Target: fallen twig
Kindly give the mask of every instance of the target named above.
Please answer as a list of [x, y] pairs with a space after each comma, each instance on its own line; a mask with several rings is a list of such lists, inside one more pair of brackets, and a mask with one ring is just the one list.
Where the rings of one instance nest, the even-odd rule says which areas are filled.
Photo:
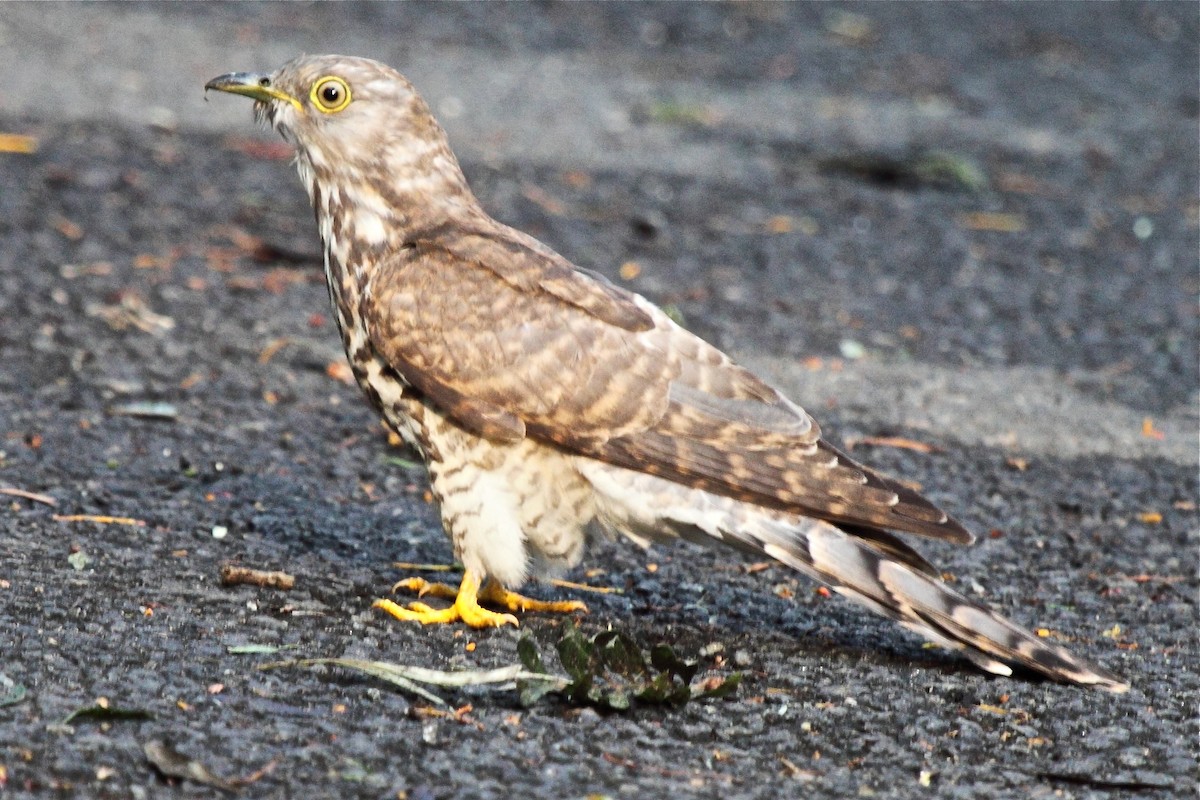
[[845, 444], [848, 450], [852, 450], [860, 445], [906, 449], [924, 453], [930, 453], [941, 452], [941, 448], [935, 445], [903, 437], [889, 436], [867, 436], [856, 439], [847, 440]]
[[221, 580], [223, 585], [228, 586], [245, 584], [268, 588], [274, 588], [288, 591], [294, 587], [295, 577], [282, 571], [267, 571], [227, 564], [221, 567]]
[[79, 514], [73, 515], [59, 515], [55, 514], [52, 519], [62, 522], [91, 522], [101, 524], [115, 524], [145, 527], [147, 523], [142, 520], [126, 517], [120, 517], [100, 515]]
[[1161, 781], [1126, 780], [1119, 778], [1106, 779], [1090, 774], [1082, 774], [1045, 771], [1034, 773], [1036, 777], [1046, 780], [1102, 790], [1108, 790], [1143, 791], [1169, 789], [1175, 785], [1168, 778]]
[[203, 764], [182, 754], [166, 741], [153, 740], [145, 743], [143, 750], [146, 757], [158, 772], [167, 777], [192, 780], [228, 792], [235, 792], [239, 785], [237, 781], [222, 778], [214, 774]]
[[269, 362], [279, 350], [292, 343], [288, 337], [281, 337], [273, 340], [266, 345], [260, 353], [257, 359], [259, 364], [265, 364]]
[[555, 578], [551, 578], [546, 581], [556, 587], [603, 594], [623, 594], [623, 589], [615, 587], [610, 587], [594, 586]]
[[415, 563], [411, 562], [393, 562], [392, 566], [398, 569], [420, 571], [445, 572], [460, 570], [464, 567], [459, 563], [449, 564]]
[[0, 133], [0, 152], [6, 153], [23, 154], [31, 154], [37, 151], [38, 139], [34, 136], [11, 133]]
[[31, 492], [12, 487], [0, 487], [0, 494], [8, 495], [25, 499], [50, 506], [56, 506], [57, 502], [55, 498], [45, 495]]

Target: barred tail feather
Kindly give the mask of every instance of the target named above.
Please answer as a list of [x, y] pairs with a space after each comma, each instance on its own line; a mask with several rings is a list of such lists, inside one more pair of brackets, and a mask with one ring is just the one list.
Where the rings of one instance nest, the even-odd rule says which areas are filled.
[[1117, 676], [1025, 630], [946, 585], [933, 566], [900, 539], [884, 530], [851, 526], [842, 527], [820, 520], [801, 517], [683, 486], [658, 477], [582, 459], [576, 465], [597, 491], [599, 523], [642, 542], [670, 533], [703, 544], [719, 540], [743, 550], [768, 555], [937, 644], [959, 651], [987, 672], [1008, 676], [1016, 665], [1059, 681], [1092, 686], [1121, 694], [1130, 686]]
[[789, 526], [776, 519], [738, 531], [721, 531], [723, 540], [731, 536], [750, 546], [745, 535], [753, 536], [763, 553], [828, 585], [839, 594], [854, 600], [937, 644], [958, 651], [987, 671], [999, 675], [1012, 675], [1014, 664], [1055, 679], [1117, 692], [1128, 691], [1129, 685], [1113, 674], [1032, 633], [962, 595], [920, 565], [898, 560], [879, 546], [822, 521], [804, 518]]
[[766, 536], [757, 543], [762, 552], [829, 585], [834, 591], [858, 602], [935, 643], [956, 650], [990, 673], [1011, 676], [1015, 664], [1059, 681], [1093, 686], [1117, 693], [1128, 691], [1129, 685], [1109, 671], [1085, 661], [1064, 648], [1041, 639], [948, 586], [921, 565], [895, 559], [894, 554], [823, 521], [802, 519], [799, 525], [785, 526], [778, 520], [770, 520], [768, 525], [750, 526]]

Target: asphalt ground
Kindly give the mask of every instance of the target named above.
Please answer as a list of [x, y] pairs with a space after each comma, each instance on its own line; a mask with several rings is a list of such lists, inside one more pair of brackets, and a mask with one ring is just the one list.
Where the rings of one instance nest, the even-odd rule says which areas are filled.
[[[352, 5], [0, 6], [0, 131], [34, 137], [35, 153], [0, 153], [0, 486], [42, 497], [0, 496], [0, 797], [207, 797], [227, 794], [197, 779], [164, 777], [145, 756], [146, 743], [164, 742], [253, 797], [1148, 797], [1192, 796], [1197, 782], [1197, 447], [1198, 141], [1200, 6], [1132, 3], [1116, 5]], [[349, 657], [452, 670], [515, 664], [518, 635], [533, 635], [552, 669], [563, 620], [527, 615], [520, 630], [416, 629], [369, 609], [404, 572], [393, 561], [442, 563], [451, 558], [420, 469], [410, 466], [342, 375], [309, 209], [284, 147], [252, 126], [248, 104], [201, 94], [204, 81], [224, 71], [271, 68], [301, 51], [377, 56], [410, 75], [431, 100], [486, 207], [577, 261], [674, 308], [688, 325], [762, 371], [818, 417], [830, 437], [877, 467], [916, 483], [982, 535], [974, 548], [923, 547], [963, 588], [1129, 678], [1133, 690], [1119, 697], [1019, 677], [996, 679], [776, 567], [761, 568], [725, 551], [602, 543], [572, 578], [623, 590], [609, 596], [534, 586], [534, 594], [585, 598], [584, 633], [619, 629], [645, 648], [664, 641], [711, 676], [744, 675], [734, 698], [611, 712], [548, 697], [525, 709], [508, 689], [438, 690], [464, 716], [433, 716], [425, 699], [343, 668], [258, 670], [281, 657]], [[226, 564], [293, 574], [292, 590], [221, 585]], [[66, 717], [100, 702], [149, 717]], [[68, 521], [70, 516], [129, 518], [139, 524]]]

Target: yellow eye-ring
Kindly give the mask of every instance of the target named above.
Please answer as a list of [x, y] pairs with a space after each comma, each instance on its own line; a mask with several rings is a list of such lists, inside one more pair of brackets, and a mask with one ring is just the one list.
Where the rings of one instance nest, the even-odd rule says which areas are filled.
[[310, 100], [317, 109], [325, 113], [336, 113], [347, 107], [351, 101], [351, 91], [347, 83], [339, 77], [331, 76], [326, 76], [315, 81], [310, 92]]

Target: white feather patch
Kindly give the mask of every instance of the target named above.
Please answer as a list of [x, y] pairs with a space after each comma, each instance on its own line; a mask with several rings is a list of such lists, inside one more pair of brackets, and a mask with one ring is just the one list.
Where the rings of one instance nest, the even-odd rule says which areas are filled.
[[451, 517], [460, 511], [455, 507], [458, 502], [466, 501], [461, 513], [472, 516], [469, 524], [465, 525], [459, 544], [464, 565], [467, 569], [490, 576], [505, 586], [520, 586], [527, 578], [528, 560], [525, 545], [525, 536], [519, 523], [519, 513], [509, 486], [502, 476], [481, 470], [475, 474], [471, 491], [453, 493], [443, 499], [443, 514]]
[[386, 243], [388, 239], [388, 234], [382, 218], [378, 214], [360, 210], [354, 216], [355, 232], [358, 238], [372, 245], [378, 245]]

